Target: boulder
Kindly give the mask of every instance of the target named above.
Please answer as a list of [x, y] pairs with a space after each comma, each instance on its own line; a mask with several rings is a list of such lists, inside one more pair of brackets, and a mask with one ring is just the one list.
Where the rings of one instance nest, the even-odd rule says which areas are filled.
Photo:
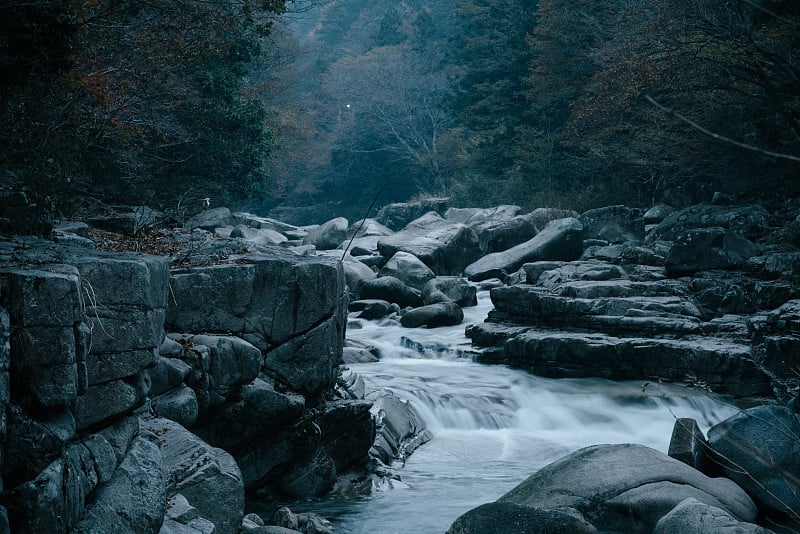
[[344, 217], [338, 217], [326, 222], [318, 227], [309, 231], [308, 235], [304, 238], [303, 243], [313, 245], [319, 250], [330, 250], [338, 247], [346, 240], [349, 222]]
[[528, 534], [534, 532], [538, 534], [594, 534], [599, 532], [594, 526], [583, 519], [577, 511], [571, 511], [556, 509], [548, 510], [506, 502], [496, 502], [482, 505], [469, 511], [458, 518], [448, 529], [447, 534], [483, 534], [493, 532], [508, 534]]
[[379, 276], [392, 276], [400, 280], [408, 286], [418, 290], [422, 290], [426, 283], [436, 276], [433, 271], [414, 255], [401, 251], [397, 251], [387, 262], [379, 272]]
[[647, 210], [643, 215], [643, 220], [646, 225], [656, 225], [663, 221], [667, 216], [675, 212], [675, 208], [665, 204], [658, 204]]
[[134, 532], [146, 534], [159, 532], [165, 513], [164, 477], [161, 468], [161, 455], [158, 445], [158, 438], [152, 434], [146, 433], [134, 440], [128, 453], [108, 483], [100, 487], [92, 502], [87, 506], [84, 516], [74, 529], [75, 532], [97, 532], [122, 533]]
[[89, 387], [85, 394], [78, 397], [75, 405], [74, 412], [78, 430], [86, 429], [98, 423], [106, 421], [137, 408], [143, 404], [149, 386], [146, 375], [140, 373], [133, 377], [119, 380], [115, 380], [98, 385]]
[[409, 287], [399, 279], [391, 276], [383, 276], [365, 282], [362, 284], [360, 293], [361, 299], [374, 299], [383, 300], [396, 304], [402, 308], [409, 307], [414, 307], [422, 305], [421, 293]]
[[13, 487], [18, 484], [34, 478], [51, 463], [62, 456], [67, 444], [76, 437], [76, 424], [72, 413], [66, 408], [55, 410], [51, 409], [48, 414], [42, 414], [35, 418], [30, 415], [22, 408], [12, 404], [8, 409], [8, 418], [5, 439], [3, 443], [4, 460], [2, 466], [2, 477], [5, 484]]
[[521, 210], [520, 206], [512, 205], [502, 205], [488, 208], [449, 208], [444, 214], [444, 218], [452, 222], [466, 224], [470, 226], [481, 227], [484, 225], [510, 219], [518, 215]]
[[414, 451], [419, 446], [432, 438], [432, 434], [424, 428], [424, 422], [419, 414], [410, 403], [399, 398], [389, 391], [376, 399], [372, 409], [376, 416], [377, 427], [375, 440], [370, 450], [370, 456], [378, 459], [385, 464], [389, 464], [395, 459], [404, 459]]
[[667, 216], [654, 228], [646, 235], [646, 243], [653, 243], [657, 241], [674, 241], [679, 235], [688, 230], [713, 227], [721, 227], [731, 231], [747, 239], [753, 240], [765, 234], [769, 227], [769, 214], [763, 207], [754, 205], [738, 206], [731, 206], [699, 204], [674, 212]]
[[703, 533], [726, 534], [773, 534], [772, 531], [749, 522], [741, 521], [730, 513], [720, 508], [706, 504], [690, 497], [682, 501], [667, 514], [660, 519], [651, 534], [674, 534]]
[[240, 224], [233, 228], [228, 237], [241, 239], [246, 243], [264, 247], [275, 246], [288, 242], [288, 238], [283, 234], [268, 228], [258, 229]]
[[506, 250], [532, 238], [552, 220], [570, 217], [579, 217], [578, 213], [571, 210], [565, 210], [553, 208], [538, 208], [529, 213], [508, 218], [502, 218], [495, 220], [488, 220], [481, 225], [478, 231], [479, 245], [484, 254]]
[[375, 320], [383, 318], [392, 313], [396, 313], [400, 311], [398, 305], [384, 300], [376, 299], [369, 299], [350, 302], [350, 310], [360, 312], [356, 317], [367, 320]]
[[[111, 451], [98, 442], [91, 443], [91, 449], [82, 443], [77, 443], [67, 448], [63, 456], [53, 462], [34, 479], [13, 489], [6, 498], [12, 530], [21, 533], [62, 532], [75, 531], [124, 533], [131, 532], [157, 533], [164, 515], [164, 485], [161, 469], [159, 448], [152, 443], [153, 435], [144, 435], [134, 439], [116, 471], [109, 463]], [[99, 459], [92, 455], [102, 448], [106, 450]], [[97, 488], [90, 503], [86, 504], [87, 497]]]
[[464, 278], [458, 277], [438, 277], [429, 281], [423, 288], [422, 296], [424, 305], [447, 301], [452, 301], [462, 307], [477, 306], [477, 290], [475, 286], [469, 284]]
[[155, 397], [151, 399], [151, 408], [154, 413], [161, 417], [167, 418], [180, 424], [185, 427], [190, 427], [194, 425], [197, 419], [199, 411], [198, 402], [194, 390], [182, 383], [180, 386]]
[[192, 430], [211, 445], [231, 451], [243, 450], [248, 442], [292, 424], [299, 419], [305, 407], [305, 399], [301, 396], [276, 392], [273, 384], [258, 378], [239, 390], [237, 395], [220, 407], [212, 409]]
[[[506, 363], [541, 376], [556, 378], [600, 377], [615, 380], [629, 380], [649, 378], [655, 376], [678, 381], [686, 380], [689, 373], [715, 391], [741, 396], [769, 394], [772, 387], [769, 377], [753, 363], [750, 347], [713, 338], [660, 339], [643, 337], [615, 337], [598, 333], [552, 331], [524, 328], [511, 334], [502, 345]], [[503, 331], [504, 326], [485, 323], [470, 328], [467, 333], [478, 346], [497, 346], [497, 334]], [[663, 331], [654, 323], [652, 330]]]
[[[191, 366], [177, 357], [163, 357], [159, 356], [154, 367], [150, 368], [146, 372], [149, 377], [150, 383], [149, 396], [154, 397], [174, 388], [182, 384], [192, 370]], [[180, 344], [169, 338], [165, 338], [180, 348]], [[182, 351], [177, 354], [182, 355]]]
[[732, 231], [719, 227], [706, 228], [689, 230], [677, 236], [674, 243], [665, 260], [667, 274], [673, 276], [681, 276], [701, 271], [719, 269], [729, 269], [742, 266], [745, 261], [757, 253], [757, 248], [747, 239]]
[[[222, 534], [237, 534], [242, 523], [244, 504], [244, 490], [241, 471], [232, 457], [221, 449], [211, 447], [177, 423], [164, 418], [148, 417], [141, 420], [141, 427], [157, 435], [161, 451], [165, 490], [167, 499], [180, 494], [205, 518], [212, 522], [216, 528], [214, 532]], [[162, 508], [165, 500], [162, 496], [161, 502]]]
[[173, 295], [167, 315], [167, 323], [172, 332], [207, 332], [240, 337], [265, 353], [265, 363], [270, 371], [285, 380], [293, 389], [314, 396], [333, 386], [342, 346], [346, 316], [343, 267], [337, 259], [325, 257], [310, 258], [297, 256], [275, 248], [268, 254], [253, 254], [240, 258], [241, 263], [217, 265], [173, 273], [172, 280]]
[[202, 411], [212, 406], [217, 406], [225, 402], [227, 398], [235, 394], [241, 386], [249, 383], [258, 376], [261, 369], [262, 359], [262, 352], [249, 343], [235, 336], [193, 335], [172, 337], [188, 347], [194, 345], [208, 347], [208, 359], [194, 358], [190, 356], [185, 357], [193, 368], [191, 384], [194, 388]]
[[348, 255], [343, 263], [345, 280], [349, 293], [353, 296], [357, 296], [363, 283], [373, 279], [377, 276], [375, 272], [362, 262], [354, 259]]
[[569, 261], [577, 259], [582, 254], [582, 224], [576, 219], [570, 218], [552, 221], [540, 232], [533, 238], [506, 251], [489, 254], [469, 265], [464, 268], [464, 276], [469, 277], [493, 270], [502, 270], [508, 272], [514, 272], [526, 263], [547, 260], [556, 260]]
[[220, 207], [202, 211], [193, 216], [184, 223], [184, 228], [191, 229], [199, 228], [204, 230], [213, 231], [218, 227], [232, 226], [235, 222], [234, 217], [229, 208], [225, 207]]
[[642, 240], [645, 236], [643, 215], [641, 210], [619, 205], [587, 210], [578, 218], [583, 226], [585, 239], [601, 239], [610, 243], [620, 243]]
[[131, 208], [122, 208], [118, 211], [113, 211], [106, 214], [92, 217], [87, 220], [88, 224], [93, 227], [112, 232], [130, 236], [134, 236], [146, 229], [154, 227], [165, 218], [164, 214], [153, 210], [146, 206], [139, 206]]
[[394, 232], [373, 218], [368, 218], [352, 223], [348, 230], [347, 235], [350, 237], [360, 238], [374, 236], [385, 236], [390, 235]]
[[417, 257], [437, 275], [460, 275], [464, 267], [478, 259], [481, 255], [478, 238], [474, 230], [463, 224], [449, 222], [432, 213], [410, 222], [404, 230], [378, 240], [378, 248], [382, 256], [389, 258], [399, 251], [407, 252]]
[[668, 455], [700, 471], [704, 471], [706, 452], [708, 445], [703, 434], [695, 420], [691, 418], [678, 418], [675, 422], [668, 449]]
[[375, 439], [375, 422], [372, 417], [370, 410], [372, 406], [371, 402], [356, 399], [331, 401], [324, 403], [318, 408], [316, 420], [321, 432], [321, 442], [320, 449], [333, 460], [337, 473], [343, 473], [350, 469], [364, 466], [368, 458], [368, 452]]
[[454, 302], [450, 300], [423, 306], [410, 310], [403, 314], [400, 320], [402, 326], [409, 328], [415, 328], [423, 326], [431, 328], [456, 325], [463, 321], [464, 315], [460, 306]]
[[732, 481], [722, 478], [712, 479], [679, 461], [653, 449], [640, 445], [625, 444], [621, 445], [595, 445], [578, 450], [546, 466], [500, 498], [498, 503], [508, 503], [544, 509], [573, 508], [579, 512], [600, 531], [651, 532], [659, 520], [686, 498], [692, 497], [703, 503], [720, 508], [747, 522], [755, 520], [757, 513], [755, 505], [743, 490]]
[[287, 235], [301, 231], [298, 227], [275, 219], [257, 216], [253, 214], [244, 212], [233, 212], [233, 223], [236, 225], [244, 225], [250, 228], [271, 230], [280, 234]]
[[708, 442], [713, 453], [711, 457], [722, 466], [726, 475], [744, 488], [761, 508], [783, 513], [800, 510], [800, 441], [800, 417], [787, 407], [772, 405], [747, 409], [712, 427], [708, 432]]
[[393, 231], [397, 231], [403, 228], [409, 223], [414, 220], [429, 212], [434, 212], [442, 216], [447, 211], [448, 207], [449, 199], [445, 198], [430, 198], [411, 203], [395, 203], [384, 206], [378, 212], [376, 216], [376, 220]]

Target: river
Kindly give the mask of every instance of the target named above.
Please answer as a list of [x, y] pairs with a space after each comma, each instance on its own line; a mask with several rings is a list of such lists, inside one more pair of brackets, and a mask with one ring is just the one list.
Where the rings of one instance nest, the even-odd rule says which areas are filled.
[[358, 497], [335, 495], [289, 504], [294, 512], [313, 511], [332, 521], [336, 534], [399, 533], [444, 533], [458, 516], [477, 505], [496, 500], [542, 466], [580, 447], [602, 443], [639, 443], [666, 452], [676, 416], [695, 418], [703, 431], [736, 411], [733, 407], [681, 386], [648, 382], [614, 382], [597, 379], [546, 379], [500, 365], [485, 365], [472, 362], [464, 328], [468, 323], [483, 321], [491, 307], [487, 292], [480, 292], [478, 307], [465, 308], [464, 324], [454, 327], [431, 329], [403, 329], [399, 324], [355, 321], [348, 328], [348, 337], [373, 344], [381, 349], [381, 361], [347, 366], [365, 379], [368, 393], [383, 388], [414, 405], [435, 437], [412, 454], [403, 465], [393, 465], [400, 479], [377, 485], [370, 495]]

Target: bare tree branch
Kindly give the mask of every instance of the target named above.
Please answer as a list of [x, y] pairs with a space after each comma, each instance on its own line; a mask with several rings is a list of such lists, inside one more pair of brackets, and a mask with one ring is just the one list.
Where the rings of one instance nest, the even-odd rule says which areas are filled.
[[684, 122], [693, 128], [708, 136], [717, 140], [725, 142], [744, 149], [756, 152], [773, 157], [798, 162], [800, 162], [800, 157], [789, 154], [770, 151], [759, 147], [738, 141], [729, 137], [718, 134], [707, 129], [701, 125], [685, 116], [659, 103], [649, 95], [645, 95], [646, 100], [659, 109], [675, 117]]

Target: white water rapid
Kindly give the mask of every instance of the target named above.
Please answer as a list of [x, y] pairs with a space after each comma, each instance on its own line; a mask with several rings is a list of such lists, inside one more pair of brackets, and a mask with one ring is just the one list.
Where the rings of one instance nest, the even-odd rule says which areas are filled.
[[465, 308], [465, 322], [457, 327], [430, 329], [405, 329], [396, 324], [361, 323], [362, 329], [348, 327], [348, 337], [375, 345], [381, 349], [381, 362], [347, 366], [364, 377], [368, 391], [385, 388], [414, 405], [435, 437], [416, 451], [403, 465], [395, 466], [401, 479], [375, 488], [370, 496], [355, 498], [336, 495], [289, 505], [294, 512], [313, 511], [332, 521], [336, 534], [397, 533], [444, 533], [459, 515], [478, 505], [497, 499], [544, 465], [583, 446], [602, 443], [640, 443], [666, 452], [675, 417], [694, 417], [704, 432], [713, 424], [735, 413], [733, 408], [680, 386], [643, 381], [621, 383], [595, 379], [545, 379], [503, 366], [476, 364], [464, 352], [470, 347], [463, 330], [468, 323], [483, 321], [491, 307], [487, 292], [481, 292], [478, 307]]

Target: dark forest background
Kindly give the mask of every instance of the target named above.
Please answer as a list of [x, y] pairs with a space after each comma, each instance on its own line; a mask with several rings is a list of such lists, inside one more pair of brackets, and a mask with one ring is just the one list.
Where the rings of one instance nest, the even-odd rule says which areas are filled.
[[22, 189], [66, 218], [120, 203], [195, 212], [203, 199], [264, 214], [291, 214], [288, 208], [305, 208], [305, 223], [338, 215], [359, 217], [377, 194], [380, 204], [431, 195], [451, 197], [456, 205], [485, 206], [511, 202], [525, 207], [552, 206], [580, 209], [620, 203], [642, 206], [665, 202], [678, 206], [705, 200], [717, 191], [748, 200], [772, 200], [800, 194], [800, 3], [795, 0], [405, 0], [139, 0], [3, 0], [0, 4], [0, 190]]

